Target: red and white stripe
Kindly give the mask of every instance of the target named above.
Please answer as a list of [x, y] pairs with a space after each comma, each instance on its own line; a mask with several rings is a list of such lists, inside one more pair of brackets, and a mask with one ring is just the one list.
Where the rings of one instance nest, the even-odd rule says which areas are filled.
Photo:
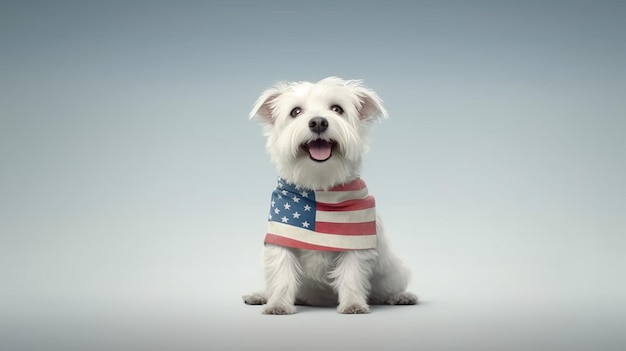
[[324, 191], [320, 190], [315, 190], [316, 206], [316, 216], [315, 231], [282, 223], [272, 221], [268, 222], [268, 231], [265, 239], [265, 243], [295, 248], [328, 251], [337, 251], [367, 249], [375, 248], [377, 243], [376, 230], [376, 213], [374, 196], [368, 195], [367, 187], [360, 178], [353, 182]]

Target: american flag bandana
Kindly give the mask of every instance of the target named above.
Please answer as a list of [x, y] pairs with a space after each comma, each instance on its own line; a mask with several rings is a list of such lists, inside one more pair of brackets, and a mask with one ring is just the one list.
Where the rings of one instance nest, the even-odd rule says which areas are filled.
[[376, 214], [374, 197], [368, 194], [368, 190], [363, 180], [357, 179], [349, 183], [332, 188], [326, 191], [300, 188], [279, 178], [277, 188], [273, 190], [265, 243], [287, 247], [323, 251], [339, 251], [368, 249], [375, 248], [377, 243], [376, 230]]

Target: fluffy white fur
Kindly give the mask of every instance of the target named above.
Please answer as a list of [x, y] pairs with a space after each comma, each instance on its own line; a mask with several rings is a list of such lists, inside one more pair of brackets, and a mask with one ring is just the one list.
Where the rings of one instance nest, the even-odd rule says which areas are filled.
[[[277, 170], [279, 176], [291, 183], [310, 189], [328, 189], [334, 186], [347, 183], [360, 177], [362, 159], [368, 148], [367, 135], [371, 122], [387, 117], [382, 101], [375, 92], [364, 87], [360, 80], [345, 80], [335, 77], [329, 77], [316, 83], [304, 82], [280, 83], [262, 93], [250, 113], [251, 118], [256, 117], [262, 121], [267, 139], [266, 147]], [[296, 311], [295, 304], [318, 306], [336, 306], [340, 313], [369, 313], [369, 304], [417, 304], [417, 296], [406, 291], [410, 276], [409, 268], [390, 250], [379, 215], [377, 221], [378, 244], [376, 249], [333, 252], [302, 250], [270, 245], [264, 247], [265, 291], [243, 297], [246, 304], [265, 304], [263, 314], [290, 314]], [[318, 138], [333, 142], [332, 156], [323, 162], [312, 160], [304, 145]], [[313, 132], [308, 124], [315, 117], [325, 118], [328, 122], [328, 128], [321, 133]], [[291, 117], [291, 111], [298, 106], [301, 112], [295, 117]], [[340, 106], [344, 113], [337, 113], [333, 106]]]

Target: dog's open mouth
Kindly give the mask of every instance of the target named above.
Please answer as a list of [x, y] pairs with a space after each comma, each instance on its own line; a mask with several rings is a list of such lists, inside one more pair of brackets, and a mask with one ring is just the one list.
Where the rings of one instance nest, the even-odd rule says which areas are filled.
[[316, 139], [302, 145], [302, 148], [307, 151], [311, 159], [318, 162], [322, 162], [328, 160], [332, 156], [332, 152], [336, 144], [335, 142], [331, 140], [329, 141], [321, 139]]

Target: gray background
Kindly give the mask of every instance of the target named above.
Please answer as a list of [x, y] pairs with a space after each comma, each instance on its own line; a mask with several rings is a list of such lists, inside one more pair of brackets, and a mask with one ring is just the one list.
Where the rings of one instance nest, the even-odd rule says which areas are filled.
[[[193, 349], [427, 349], [544, 349], [617, 350], [626, 347], [625, 261], [626, 237], [626, 141], [626, 1], [306, 1], [230, 2], [4, 1], [0, 6], [0, 345], [1, 349]], [[240, 295], [262, 288], [260, 259], [267, 207], [276, 175], [265, 153], [259, 125], [246, 117], [259, 92], [279, 80], [318, 80], [330, 75], [362, 79], [384, 99], [392, 119], [376, 125], [363, 176], [374, 193], [396, 247], [415, 272], [411, 287], [424, 303], [413, 307], [377, 307], [367, 316], [342, 316], [329, 309], [300, 308], [300, 314], [288, 317], [261, 316], [259, 307], [243, 306]]]

